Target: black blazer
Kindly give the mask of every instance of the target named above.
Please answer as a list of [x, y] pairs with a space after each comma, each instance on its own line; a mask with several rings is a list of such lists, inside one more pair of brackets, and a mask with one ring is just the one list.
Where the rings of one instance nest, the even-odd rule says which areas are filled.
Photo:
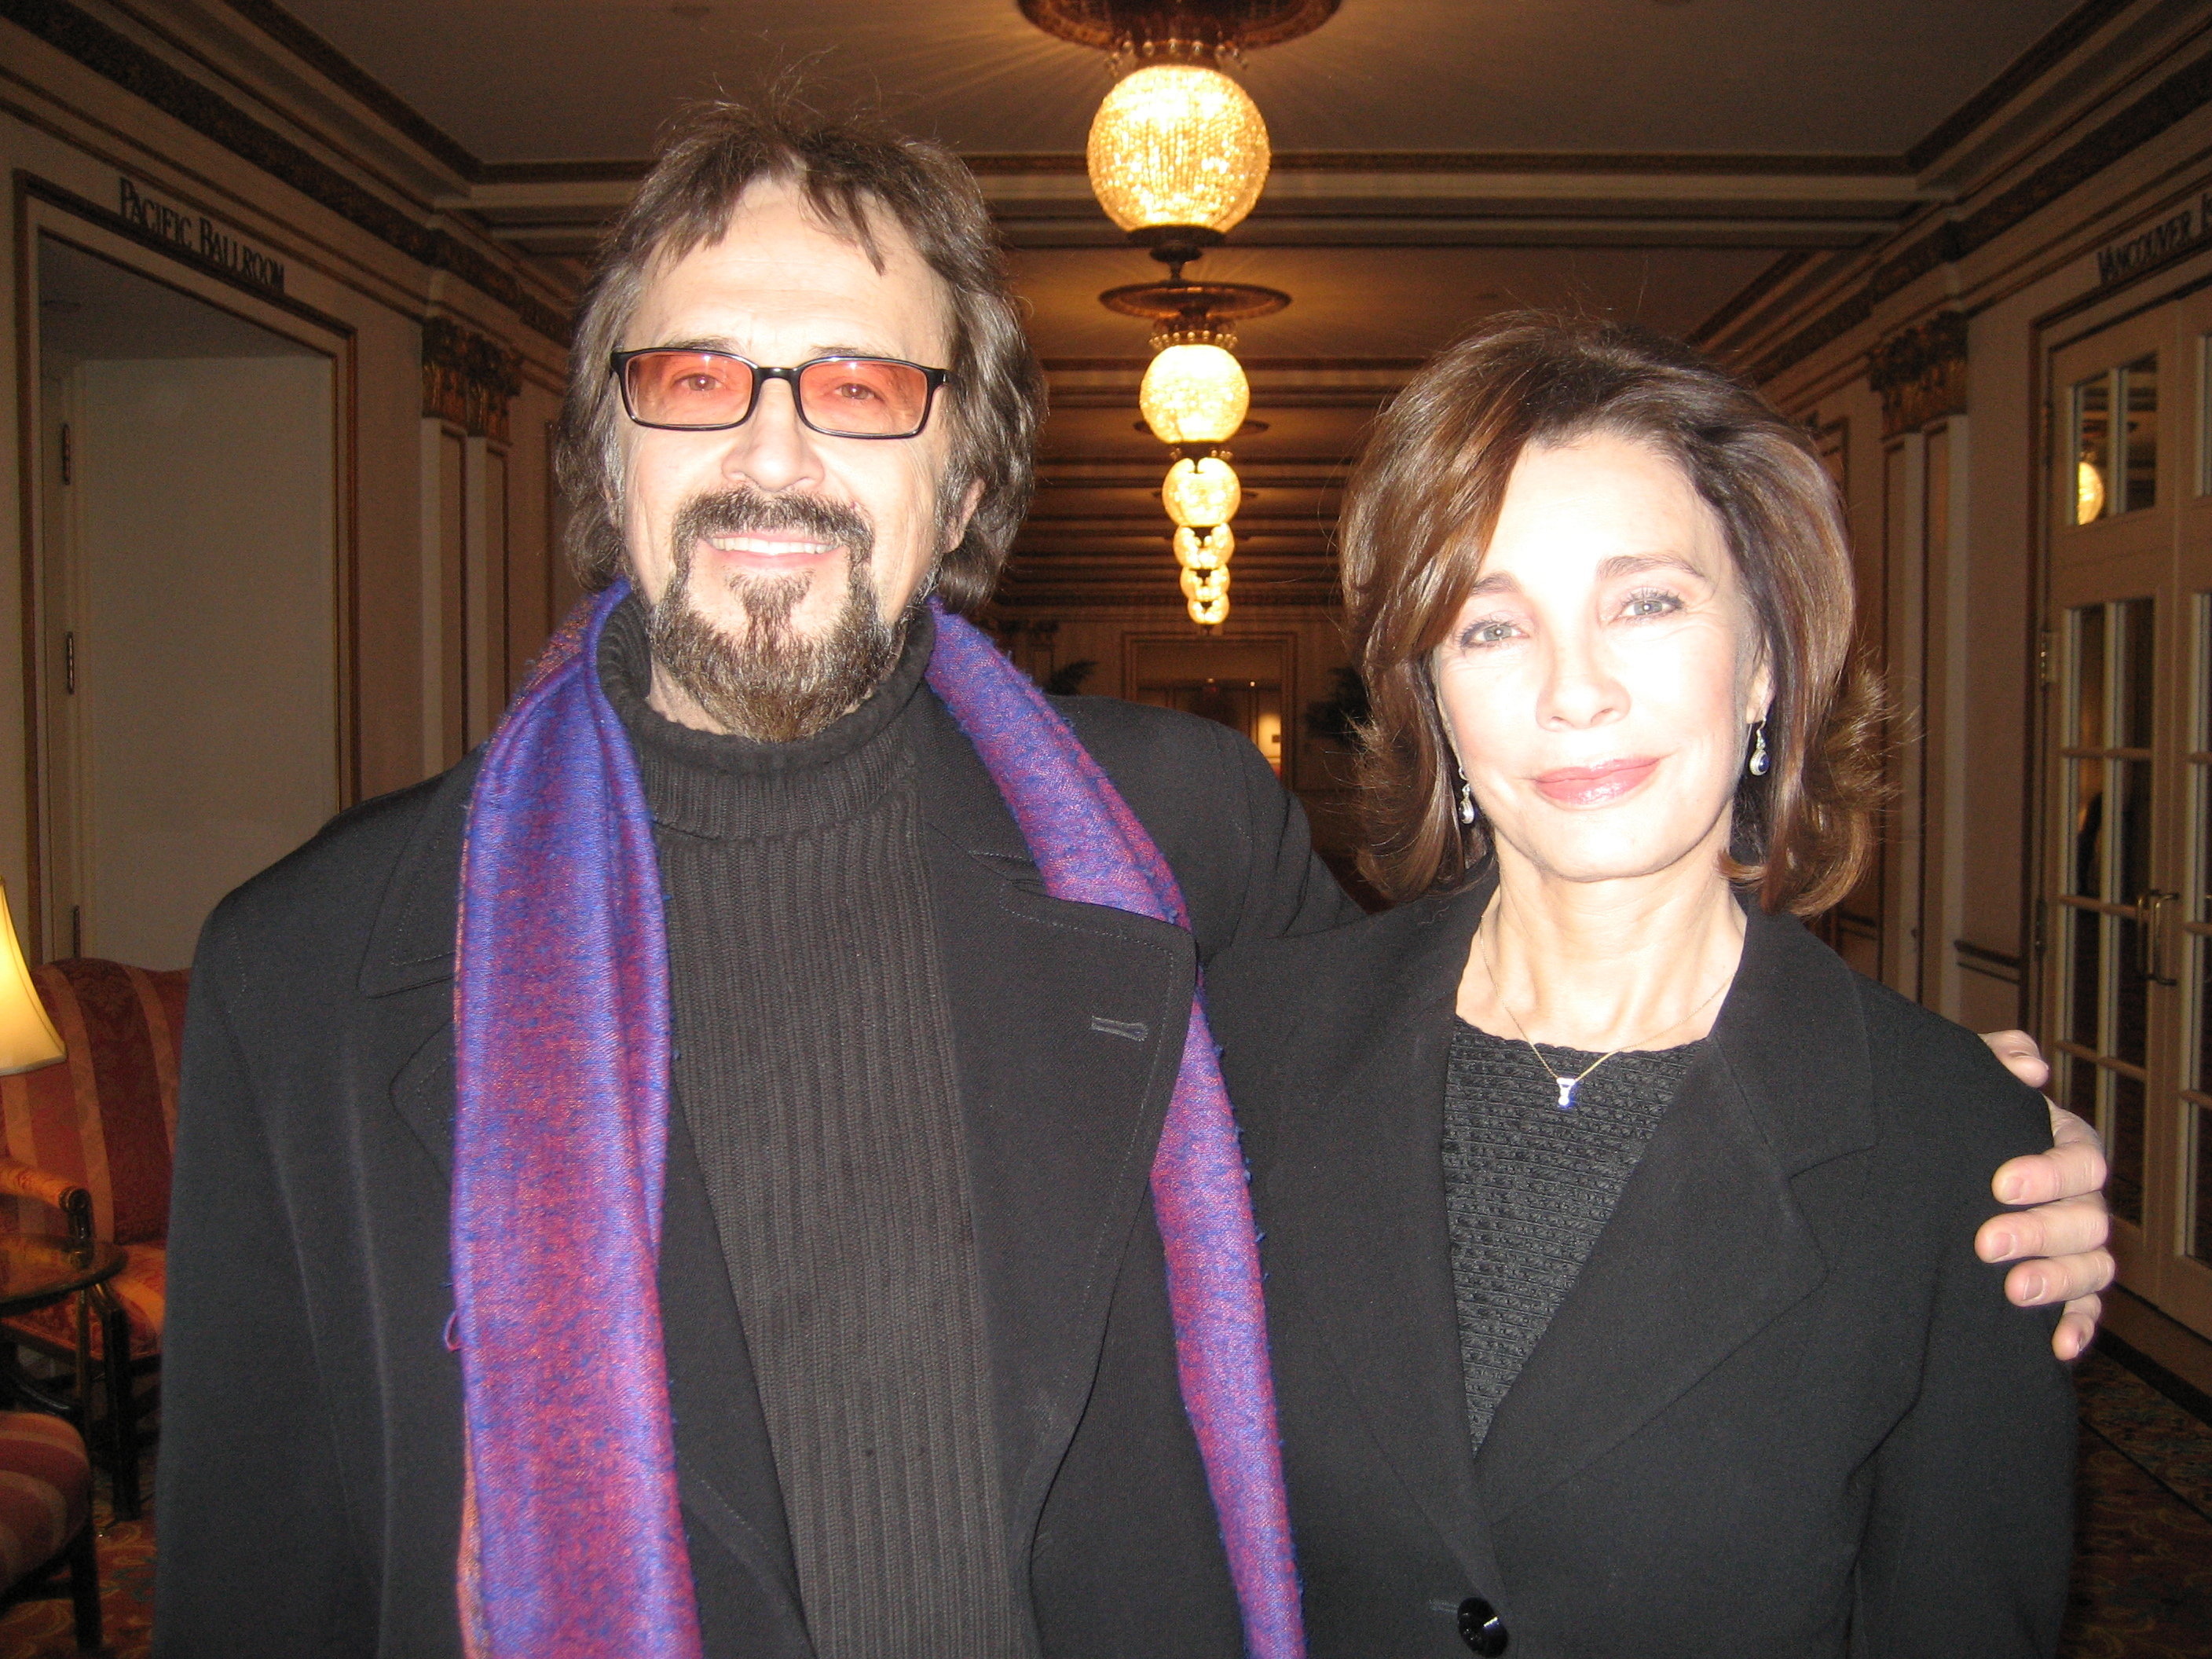
[[1209, 1005], [1254, 1170], [1294, 1525], [1315, 1659], [1466, 1656], [1457, 1615], [1469, 1597], [1491, 1602], [1516, 1659], [2030, 1656], [2054, 1649], [2068, 1582], [2073, 1416], [2070, 1381], [2048, 1348], [2054, 1314], [2014, 1309], [1970, 1245], [2000, 1161], [2049, 1146], [2048, 1115], [1972, 1035], [1853, 973], [1793, 920], [1751, 915], [1741, 968], [1714, 1029], [1576, 1284], [1471, 1456], [1449, 1265], [1441, 1157], [1443, 1100], [1455, 992], [1489, 884], [1309, 938], [1237, 948], [1209, 971]]
[[[459, 1371], [441, 1337], [452, 1308], [448, 1243], [453, 1083], [452, 976], [459, 851], [473, 765], [361, 807], [224, 902], [203, 936], [187, 1024], [171, 1244], [155, 1644], [173, 1659], [357, 1655], [422, 1659], [459, 1653], [453, 1577], [461, 1486]], [[1161, 1252], [1146, 1179], [1178, 1064], [1198, 962], [1233, 941], [1333, 925], [1355, 912], [1311, 854], [1303, 818], [1249, 744], [1215, 724], [1093, 697], [1060, 705], [1162, 847], [1182, 883], [1196, 935], [1138, 916], [1048, 898], [1011, 817], [970, 746], [926, 690], [933, 717], [921, 765], [925, 842], [951, 1006], [1010, 1530], [1008, 1547], [1051, 1659], [1235, 1659], [1242, 1643], [1219, 1536], [1177, 1390]], [[660, 1278], [682, 1502], [709, 1654], [809, 1659], [771, 1452], [709, 1204], [678, 1110], [672, 1128]]]

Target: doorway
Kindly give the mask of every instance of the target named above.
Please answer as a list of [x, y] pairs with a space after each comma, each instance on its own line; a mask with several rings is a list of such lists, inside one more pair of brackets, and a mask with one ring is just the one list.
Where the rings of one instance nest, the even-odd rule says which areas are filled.
[[1125, 679], [1133, 701], [1198, 714], [1239, 732], [1255, 744], [1279, 777], [1285, 777], [1286, 749], [1284, 720], [1286, 686], [1290, 684], [1291, 640], [1286, 635], [1227, 639], [1128, 638]]
[[2061, 1102], [2098, 1124], [2112, 1157], [2111, 1200], [2124, 1284], [2203, 1334], [2212, 1336], [2212, 458], [2206, 450], [2212, 291], [2147, 310], [2061, 347], [2051, 354], [2050, 590], [2046, 617], [2041, 801], [2041, 1023]]
[[36, 246], [41, 494], [31, 640], [43, 955], [99, 955], [161, 969], [189, 963], [201, 924], [221, 896], [308, 839], [341, 804], [333, 360], [324, 352], [45, 231]]

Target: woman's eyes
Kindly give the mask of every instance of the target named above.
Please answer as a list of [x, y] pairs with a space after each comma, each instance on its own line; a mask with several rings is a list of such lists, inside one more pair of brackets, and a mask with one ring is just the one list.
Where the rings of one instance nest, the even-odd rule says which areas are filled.
[[[1523, 631], [1519, 623], [1510, 617], [1495, 617], [1470, 623], [1457, 635], [1457, 644], [1462, 649], [1473, 650], [1501, 645], [1522, 635]], [[1619, 614], [1623, 620], [1638, 621], [1674, 614], [1683, 610], [1686, 603], [1679, 594], [1664, 590], [1652, 589], [1633, 592], [1622, 601]]]
[[1622, 607], [1623, 617], [1634, 619], [1671, 614], [1684, 608], [1680, 596], [1661, 590], [1645, 590], [1630, 595]]
[[1492, 618], [1469, 624], [1459, 635], [1459, 645], [1466, 650], [1501, 644], [1519, 632], [1516, 623], [1506, 618]]

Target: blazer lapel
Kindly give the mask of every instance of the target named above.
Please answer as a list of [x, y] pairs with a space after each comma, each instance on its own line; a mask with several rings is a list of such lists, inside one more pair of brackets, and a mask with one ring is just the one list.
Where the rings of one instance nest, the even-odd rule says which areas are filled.
[[1668, 1109], [1582, 1273], [1500, 1407], [1476, 1463], [1480, 1515], [1489, 1525], [1555, 1486], [1639, 1428], [1820, 1283], [1826, 1263], [1789, 1188], [1791, 1175], [1871, 1141], [1870, 1070], [1850, 972], [1789, 919], [1750, 915], [1742, 964], [1709, 1044]]
[[1127, 1238], [1145, 1202], [1152, 1160], [1176, 1077], [1197, 969], [1190, 934], [1145, 916], [1049, 898], [995, 783], [935, 697], [920, 776], [941, 963], [953, 1024], [975, 1241], [995, 1384], [994, 1403], [1016, 1559], [1024, 1565], [1047, 1492], [1076, 1427], [1099, 1362], [1108, 1307]]
[[[1296, 1279], [1312, 1301], [1284, 1315], [1304, 1319], [1322, 1310], [1328, 1356], [1382, 1455], [1437, 1534], [1451, 1546], [1476, 1582], [1483, 1582], [1480, 1539], [1471, 1524], [1476, 1495], [1459, 1351], [1441, 1161], [1442, 1115], [1456, 991], [1470, 942], [1494, 884], [1487, 879], [1449, 899], [1409, 905], [1375, 928], [1373, 972], [1343, 976], [1358, 994], [1328, 1015], [1332, 1032], [1356, 1034], [1334, 1067], [1322, 1059], [1320, 1082], [1297, 1118], [1285, 1122], [1264, 1182], [1271, 1256], [1296, 1256]], [[1343, 1132], [1345, 1117], [1358, 1119], [1359, 1133]]]

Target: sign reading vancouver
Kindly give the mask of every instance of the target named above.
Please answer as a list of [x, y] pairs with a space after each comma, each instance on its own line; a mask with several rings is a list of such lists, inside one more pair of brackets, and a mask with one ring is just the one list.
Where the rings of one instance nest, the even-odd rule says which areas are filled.
[[244, 242], [210, 218], [162, 202], [125, 177], [118, 179], [119, 215], [137, 228], [222, 267], [248, 283], [278, 294], [285, 291], [285, 264], [269, 254]]
[[2107, 286], [2154, 266], [2212, 234], [2212, 191], [2206, 191], [2199, 199], [2143, 230], [2106, 246], [2097, 252], [2099, 286]]

